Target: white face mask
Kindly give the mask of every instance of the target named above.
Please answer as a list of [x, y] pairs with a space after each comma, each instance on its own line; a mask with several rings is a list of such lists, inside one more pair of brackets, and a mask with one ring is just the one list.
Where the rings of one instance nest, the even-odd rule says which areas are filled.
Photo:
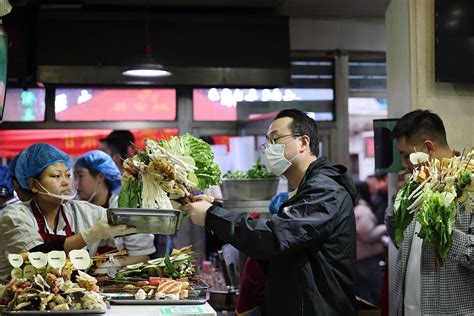
[[99, 180], [97, 180], [96, 185], [94, 192], [89, 198], [87, 201], [87, 202], [92, 203], [90, 202], [94, 199], [98, 192]]
[[287, 144], [268, 144], [264, 152], [268, 169], [271, 172], [278, 176], [280, 176], [291, 166], [292, 162], [299, 154], [298, 152], [294, 157], [289, 160], [284, 156], [285, 147], [293, 143], [296, 139], [293, 140], [293, 141]]
[[68, 201], [73, 200], [77, 193], [78, 192], [74, 189], [72, 193], [73, 194], [66, 195], [62, 195], [49, 192], [39, 181], [35, 179], [36, 181], [45, 192], [38, 191], [39, 194], [47, 195], [58, 199], [61, 200], [61, 203], [67, 202]]

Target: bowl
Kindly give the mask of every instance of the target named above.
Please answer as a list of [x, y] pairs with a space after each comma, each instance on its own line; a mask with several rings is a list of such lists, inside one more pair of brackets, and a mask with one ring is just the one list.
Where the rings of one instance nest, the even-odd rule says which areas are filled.
[[223, 179], [223, 180], [220, 186], [221, 187], [222, 195], [224, 200], [251, 201], [259, 201], [270, 200], [276, 193], [278, 189], [279, 178], [268, 178], [266, 179]]

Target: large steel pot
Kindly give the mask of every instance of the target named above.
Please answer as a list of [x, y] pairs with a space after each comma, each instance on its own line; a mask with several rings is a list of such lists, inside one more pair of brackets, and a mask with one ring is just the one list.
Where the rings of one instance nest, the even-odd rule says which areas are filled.
[[257, 201], [270, 200], [276, 193], [278, 189], [279, 178], [271, 178], [267, 179], [223, 179], [221, 186], [222, 195], [224, 200], [228, 200], [253, 201]]

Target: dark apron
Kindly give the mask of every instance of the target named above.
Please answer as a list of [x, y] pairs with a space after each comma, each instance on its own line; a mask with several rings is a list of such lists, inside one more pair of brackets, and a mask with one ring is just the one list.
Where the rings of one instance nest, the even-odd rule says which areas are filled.
[[61, 205], [59, 214], [63, 219], [65, 223], [65, 231], [66, 235], [60, 235], [52, 234], [48, 233], [43, 215], [41, 213], [38, 209], [35, 202], [32, 200], [30, 203], [31, 208], [39, 229], [38, 231], [42, 238], [45, 243], [46, 243], [72, 236], [75, 233], [71, 229], [71, 227], [64, 213], [62, 206]]

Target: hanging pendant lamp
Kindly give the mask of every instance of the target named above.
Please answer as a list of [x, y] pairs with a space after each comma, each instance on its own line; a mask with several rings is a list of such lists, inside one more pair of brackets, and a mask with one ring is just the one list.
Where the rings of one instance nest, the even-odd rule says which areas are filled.
[[164, 69], [162, 65], [156, 62], [152, 56], [152, 50], [151, 45], [149, 39], [149, 29], [148, 6], [148, 0], [146, 1], [145, 22], [145, 47], [144, 56], [135, 64], [130, 67], [125, 71], [122, 74], [126, 76], [135, 77], [163, 77], [170, 76], [172, 73]]

